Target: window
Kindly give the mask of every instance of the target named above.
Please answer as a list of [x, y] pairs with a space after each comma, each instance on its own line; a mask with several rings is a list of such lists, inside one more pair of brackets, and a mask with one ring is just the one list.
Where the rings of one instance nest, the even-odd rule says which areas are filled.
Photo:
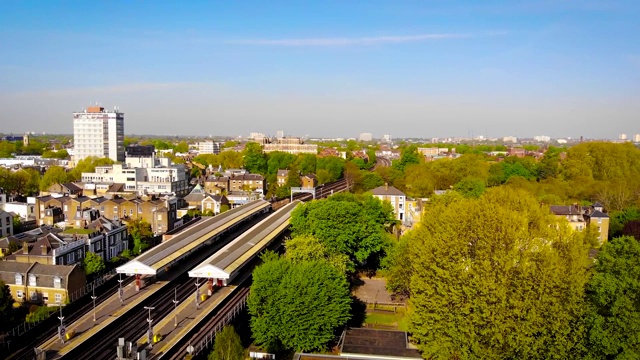
[[18, 285], [23, 285], [22, 276], [22, 274], [16, 273], [15, 276], [15, 284]]
[[30, 274], [29, 277], [29, 286], [37, 286], [36, 283], [36, 276], [32, 274]]
[[48, 293], [43, 293], [42, 296], [42, 298], [44, 302], [48, 302], [49, 298]]
[[130, 209], [130, 215], [133, 215], [134, 212], [133, 209]]
[[37, 292], [33, 291], [31, 291], [30, 294], [30, 300], [35, 301], [38, 299]]
[[18, 299], [22, 299], [24, 295], [22, 294], [24, 294], [22, 290], [17, 290], [16, 292], [16, 296]]
[[101, 241], [97, 241], [99, 242], [94, 243], [94, 251], [99, 252], [97, 251], [101, 251]]
[[67, 264], [70, 264], [74, 262], [75, 260], [75, 258], [74, 253], [71, 253], [67, 254]]
[[61, 288], [61, 278], [59, 277], [54, 277], [54, 288]]
[[55, 299], [56, 303], [61, 303], [62, 301], [62, 294], [58, 293], [55, 294]]

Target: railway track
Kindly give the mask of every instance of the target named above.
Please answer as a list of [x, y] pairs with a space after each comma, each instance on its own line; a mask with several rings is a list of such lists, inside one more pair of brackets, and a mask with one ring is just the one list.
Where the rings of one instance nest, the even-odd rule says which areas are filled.
[[[58, 332], [57, 327], [60, 323], [55, 320], [54, 325], [39, 333], [35, 336], [29, 336], [29, 334], [23, 334], [21, 337], [25, 339], [30, 339], [28, 343], [5, 359], [10, 360], [29, 360], [34, 358], [34, 349], [36, 345], [43, 341], [57, 335]], [[66, 323], [72, 323], [93, 311], [93, 302], [89, 301], [87, 304], [83, 305], [78, 309], [70, 313], [65, 313], [65, 309], [63, 309], [63, 313]], [[96, 295], [96, 307], [106, 300], [117, 293], [119, 285], [116, 281], [115, 284], [105, 289], [97, 288]], [[133, 278], [128, 278], [123, 281], [123, 286], [130, 284], [133, 280]]]

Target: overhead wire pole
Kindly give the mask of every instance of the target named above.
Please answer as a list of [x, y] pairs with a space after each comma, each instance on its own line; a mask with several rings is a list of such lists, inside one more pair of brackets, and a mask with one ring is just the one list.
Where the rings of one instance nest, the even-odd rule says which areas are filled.
[[196, 280], [195, 284], [196, 288], [195, 293], [195, 297], [196, 309], [199, 309], [200, 305], [199, 298], [199, 287], [201, 284], [199, 281], [199, 277], [197, 277]]
[[64, 320], [64, 316], [62, 314], [62, 302], [60, 301], [57, 303], [59, 304], [60, 314], [58, 317], [58, 318], [60, 321], [59, 332], [58, 330], [60, 340], [64, 345], [65, 339], [65, 335], [66, 331], [63, 320]]

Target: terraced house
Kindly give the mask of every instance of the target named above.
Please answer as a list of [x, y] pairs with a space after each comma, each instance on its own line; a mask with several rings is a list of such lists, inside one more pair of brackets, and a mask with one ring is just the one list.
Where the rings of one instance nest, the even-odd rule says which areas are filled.
[[0, 278], [9, 288], [13, 299], [17, 302], [27, 302], [35, 304], [51, 305], [64, 304], [69, 298], [70, 294], [82, 288], [86, 283], [86, 277], [80, 266], [50, 265], [38, 263], [27, 263], [0, 261]]

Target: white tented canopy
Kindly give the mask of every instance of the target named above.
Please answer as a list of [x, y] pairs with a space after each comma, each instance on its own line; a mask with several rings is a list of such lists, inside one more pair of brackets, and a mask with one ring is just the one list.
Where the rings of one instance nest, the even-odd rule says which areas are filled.
[[117, 273], [132, 274], [151, 275], [156, 275], [156, 270], [149, 266], [142, 263], [142, 262], [136, 260], [132, 260], [121, 266], [116, 268]]
[[188, 272], [190, 277], [210, 278], [223, 279], [229, 279], [229, 274], [223, 270], [213, 265], [208, 264], [203, 266], [196, 268]]

